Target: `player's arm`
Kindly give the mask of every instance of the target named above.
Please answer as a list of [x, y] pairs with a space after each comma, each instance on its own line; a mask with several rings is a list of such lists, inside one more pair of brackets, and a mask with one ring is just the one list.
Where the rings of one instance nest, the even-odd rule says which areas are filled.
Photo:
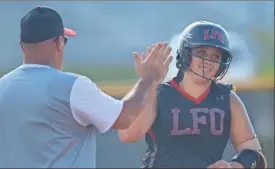
[[150, 94], [148, 98], [146, 106], [144, 108], [141, 113], [128, 128], [123, 130], [119, 130], [119, 137], [121, 141], [126, 142], [135, 142], [139, 140], [151, 127], [156, 117], [156, 111], [157, 89], [157, 85], [154, 85], [151, 89]]
[[129, 94], [122, 100], [117, 100], [101, 91], [90, 79], [84, 76], [80, 76], [75, 82], [71, 91], [70, 100], [71, 110], [76, 121], [80, 124], [84, 126], [92, 125], [96, 127], [101, 133], [108, 131], [111, 127], [115, 129], [127, 129], [134, 119], [132, 118], [138, 116], [142, 109], [148, 96], [147, 92], [148, 93], [154, 83], [151, 79], [139, 80]]
[[235, 92], [231, 92], [230, 98], [231, 110], [231, 130], [230, 135], [233, 146], [238, 154], [232, 159], [233, 162], [237, 162], [241, 164], [246, 168], [250, 168], [251, 167], [256, 166], [256, 168], [266, 168], [267, 166], [266, 160], [262, 152], [260, 143], [256, 135], [244, 105], [240, 99]]

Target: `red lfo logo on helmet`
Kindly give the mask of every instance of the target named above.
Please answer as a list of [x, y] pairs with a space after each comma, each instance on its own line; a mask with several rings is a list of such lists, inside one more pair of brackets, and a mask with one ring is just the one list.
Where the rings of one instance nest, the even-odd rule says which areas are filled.
[[224, 43], [224, 38], [223, 34], [219, 31], [215, 29], [212, 29], [211, 32], [211, 36], [209, 33], [209, 29], [205, 29], [207, 30], [204, 30], [204, 40], [213, 39], [218, 39], [223, 45]]

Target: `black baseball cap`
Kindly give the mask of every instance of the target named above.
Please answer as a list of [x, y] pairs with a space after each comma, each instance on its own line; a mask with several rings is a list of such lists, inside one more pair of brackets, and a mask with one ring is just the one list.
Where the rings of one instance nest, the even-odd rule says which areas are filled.
[[65, 36], [67, 37], [76, 35], [76, 33], [73, 29], [64, 28], [63, 22], [61, 17], [59, 13], [53, 9], [49, 7], [45, 6], [37, 6], [37, 7], [28, 12], [26, 15], [21, 18], [21, 29], [20, 38], [22, 42], [27, 43], [39, 43], [48, 40], [52, 39], [59, 36]]

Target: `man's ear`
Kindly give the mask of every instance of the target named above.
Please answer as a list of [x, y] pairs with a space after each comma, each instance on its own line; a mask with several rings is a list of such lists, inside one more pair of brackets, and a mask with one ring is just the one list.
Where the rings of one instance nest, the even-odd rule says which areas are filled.
[[24, 48], [23, 43], [20, 39], [19, 43], [22, 51], [23, 51]]
[[61, 37], [60, 35], [56, 41], [56, 47], [58, 52], [62, 52], [64, 47], [64, 41], [62, 36]]

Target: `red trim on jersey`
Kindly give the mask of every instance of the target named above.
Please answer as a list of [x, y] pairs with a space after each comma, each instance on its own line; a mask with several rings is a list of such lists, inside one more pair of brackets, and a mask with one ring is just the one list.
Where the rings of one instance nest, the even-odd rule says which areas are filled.
[[195, 98], [187, 93], [188, 92], [184, 91], [184, 89], [179, 87], [179, 86], [175, 80], [171, 80], [171, 85], [179, 92], [185, 97], [194, 102], [197, 104], [201, 103], [207, 96], [210, 90], [210, 87], [197, 98]]

